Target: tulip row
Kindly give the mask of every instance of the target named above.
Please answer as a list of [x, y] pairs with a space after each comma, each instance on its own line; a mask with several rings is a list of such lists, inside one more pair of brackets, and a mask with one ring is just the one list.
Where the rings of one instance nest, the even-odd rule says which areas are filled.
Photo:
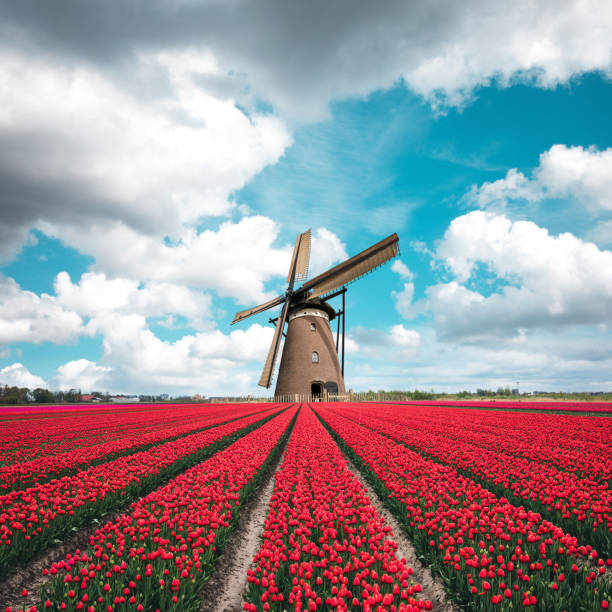
[[[0, 464], [8, 465], [41, 457], [50, 456], [72, 451], [76, 449], [140, 434], [164, 430], [169, 427], [175, 427], [207, 415], [213, 416], [227, 414], [229, 406], [216, 404], [150, 406], [152, 405], [130, 405], [94, 406], [87, 409], [75, 410], [60, 409], [54, 406], [45, 407], [34, 414], [6, 414], [1, 408], [2, 426], [0, 433]], [[230, 411], [238, 409], [254, 412], [252, 405], [246, 404], [239, 405], [233, 404]]]
[[397, 406], [378, 404], [371, 413], [384, 418], [393, 420], [403, 427], [434, 432], [442, 436], [457, 438], [475, 445], [494, 449], [501, 452], [540, 462], [545, 462], [582, 477], [603, 481], [612, 479], [612, 430], [608, 417], [588, 417], [580, 415], [557, 415], [537, 413], [519, 413], [511, 412], [411, 406], [398, 410]]
[[565, 401], [561, 402], [555, 401], [506, 401], [502, 400], [488, 401], [479, 400], [475, 401], [465, 400], [448, 401], [432, 400], [411, 400], [399, 402], [403, 405], [436, 406], [447, 406], [454, 407], [461, 406], [479, 408], [487, 408], [525, 410], [583, 412], [591, 412], [612, 413], [612, 402], [595, 402], [587, 401], [571, 402]]
[[449, 593], [468, 609], [491, 610], [497, 607], [536, 607], [543, 610], [590, 610], [608, 607], [612, 590], [605, 578], [606, 566], [612, 566], [612, 560], [604, 562], [590, 546], [580, 546], [577, 540], [538, 514], [513, 505], [448, 466], [432, 461], [396, 442], [338, 414], [339, 410], [322, 407], [317, 411], [342, 446], [371, 480], [381, 496], [388, 499], [389, 505], [412, 540], [418, 553], [427, 557], [434, 571], [442, 575]]
[[24, 461], [0, 467], [0, 494], [13, 490], [24, 489], [52, 479], [74, 474], [80, 469], [103, 463], [122, 456], [145, 450], [162, 442], [166, 442], [254, 413], [259, 413], [266, 409], [270, 409], [269, 405], [260, 405], [255, 408], [251, 405], [233, 407], [229, 413], [227, 406], [215, 406], [213, 410], [205, 411], [201, 410], [187, 418], [183, 414], [183, 419], [176, 424], [156, 422], [156, 428], [147, 427], [148, 431], [138, 428], [131, 428], [118, 437], [98, 441], [99, 435], [88, 436], [86, 430], [82, 435], [79, 446], [58, 454], [40, 456], [29, 461]]
[[[449, 465], [500, 495], [517, 501], [546, 516], [552, 521], [580, 538], [581, 542], [592, 545], [602, 554], [612, 557], [612, 493], [607, 480], [599, 481], [566, 472], [546, 462], [536, 461], [501, 452], [485, 442], [491, 438], [484, 436], [481, 442], [477, 435], [467, 431], [472, 425], [472, 421], [460, 423], [449, 418], [428, 424], [420, 422], [417, 429], [409, 424], [409, 415], [385, 413], [385, 407], [377, 407], [376, 414], [369, 414], [362, 422], [372, 429], [403, 443], [413, 450]], [[349, 405], [343, 408], [343, 415], [359, 420], [357, 408]], [[547, 445], [549, 430], [542, 430], [540, 440], [544, 449]], [[515, 437], [510, 426], [502, 429], [510, 441]], [[611, 452], [606, 448], [604, 455], [609, 457], [608, 464], [612, 464]], [[560, 445], [562, 440], [552, 437], [552, 445]], [[517, 420], [525, 416], [514, 412], [513, 416]], [[589, 420], [604, 420], [609, 423], [608, 419], [593, 417]], [[583, 416], [571, 418], [585, 420]]]
[[151, 491], [186, 469], [194, 465], [271, 418], [275, 415], [268, 413], [263, 417], [256, 414], [164, 444], [81, 471], [73, 476], [65, 477], [21, 491], [14, 491], [0, 497], [0, 576], [17, 563], [31, 559], [59, 538], [63, 537], [80, 526], [109, 512], [116, 511], [130, 501]]
[[412, 569], [396, 556], [397, 544], [391, 540], [391, 532], [370, 502], [363, 487], [348, 469], [345, 460], [336, 445], [308, 407], [301, 411], [286, 450], [281, 468], [275, 477], [275, 486], [265, 524], [262, 545], [254, 560], [254, 568], [248, 571], [249, 588], [245, 597], [244, 610], [347, 610], [357, 608], [365, 610], [410, 610], [431, 609], [431, 602], [416, 599], [422, 587], [411, 582]]
[[61, 610], [171, 610], [185, 611], [199, 609], [198, 592], [211, 573], [214, 561], [221, 551], [230, 531], [236, 526], [238, 513], [279, 451], [297, 410], [294, 406], [207, 460], [193, 467], [132, 505], [131, 512], [123, 514], [99, 529], [91, 536], [89, 550], [76, 552], [42, 572], [55, 577], [43, 591], [41, 604], [44, 609]]
[[156, 429], [164, 425], [164, 415], [169, 423], [173, 421], [173, 411], [168, 406], [158, 407], [136, 405], [124, 406], [102, 406], [96, 405], [87, 409], [75, 410], [49, 406], [33, 414], [29, 413], [6, 414], [2, 410], [3, 426], [0, 435], [1, 462], [7, 464], [68, 451], [81, 445], [81, 439], [91, 440], [93, 444], [109, 439], [119, 438], [131, 431]]

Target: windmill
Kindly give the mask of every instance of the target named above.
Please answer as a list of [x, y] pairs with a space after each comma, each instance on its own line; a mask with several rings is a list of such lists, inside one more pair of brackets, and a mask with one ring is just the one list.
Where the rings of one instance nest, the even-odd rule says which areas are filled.
[[[286, 337], [280, 364], [275, 396], [298, 394], [322, 396], [325, 391], [331, 394], [344, 394], [344, 333], [346, 285], [356, 280], [399, 254], [398, 237], [395, 233], [358, 254], [307, 281], [310, 252], [310, 229], [297, 237], [287, 277], [287, 288], [284, 294], [257, 306], [236, 313], [232, 324], [282, 304], [282, 308], [278, 317], [269, 321], [276, 324], [275, 331], [259, 383], [263, 387], [270, 388], [282, 336]], [[336, 312], [326, 301], [342, 294], [342, 310]], [[342, 317], [342, 366], [338, 359], [340, 316]], [[335, 345], [329, 322], [337, 316], [338, 321]], [[304, 281], [301, 287], [294, 289], [296, 281]], [[283, 331], [287, 322], [287, 332]]]

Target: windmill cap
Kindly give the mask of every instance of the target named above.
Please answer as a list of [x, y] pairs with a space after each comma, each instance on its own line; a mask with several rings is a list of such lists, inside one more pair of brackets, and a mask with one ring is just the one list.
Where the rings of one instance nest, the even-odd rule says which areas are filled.
[[307, 308], [311, 308], [320, 310], [324, 312], [328, 315], [330, 321], [334, 319], [336, 315], [336, 310], [328, 304], [326, 302], [322, 302], [319, 298], [312, 298], [314, 299], [304, 300], [294, 305], [292, 304], [290, 309], [289, 314], [290, 315], [302, 309]]

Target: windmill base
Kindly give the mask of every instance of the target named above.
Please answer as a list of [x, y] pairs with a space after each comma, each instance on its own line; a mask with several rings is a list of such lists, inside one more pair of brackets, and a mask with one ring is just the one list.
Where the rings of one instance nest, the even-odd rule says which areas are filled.
[[345, 387], [333, 337], [329, 322], [334, 313], [333, 309], [325, 304], [311, 304], [294, 309], [289, 313], [286, 337], [278, 374], [275, 396], [295, 394], [317, 396], [345, 394]]

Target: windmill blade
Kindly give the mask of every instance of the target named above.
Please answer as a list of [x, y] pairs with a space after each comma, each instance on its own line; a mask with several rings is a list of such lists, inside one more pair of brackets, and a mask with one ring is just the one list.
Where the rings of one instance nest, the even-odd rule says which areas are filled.
[[296, 293], [308, 292], [308, 297], [316, 297], [326, 294], [359, 278], [398, 255], [399, 251], [399, 238], [395, 233], [342, 263], [321, 274], [304, 284]]
[[232, 322], [232, 325], [249, 317], [253, 315], [264, 311], [274, 307], [285, 301], [286, 297], [283, 295], [281, 295], [269, 301], [254, 307], [237, 312]]
[[274, 367], [287, 315], [289, 302], [286, 300], [281, 313], [278, 318], [273, 338], [267, 357], [263, 371], [258, 385], [267, 388], [271, 387], [271, 382], [274, 370]]
[[310, 255], [311, 235], [311, 229], [297, 236], [287, 278], [287, 282], [290, 286], [293, 280], [306, 280], [308, 273], [309, 259]]

